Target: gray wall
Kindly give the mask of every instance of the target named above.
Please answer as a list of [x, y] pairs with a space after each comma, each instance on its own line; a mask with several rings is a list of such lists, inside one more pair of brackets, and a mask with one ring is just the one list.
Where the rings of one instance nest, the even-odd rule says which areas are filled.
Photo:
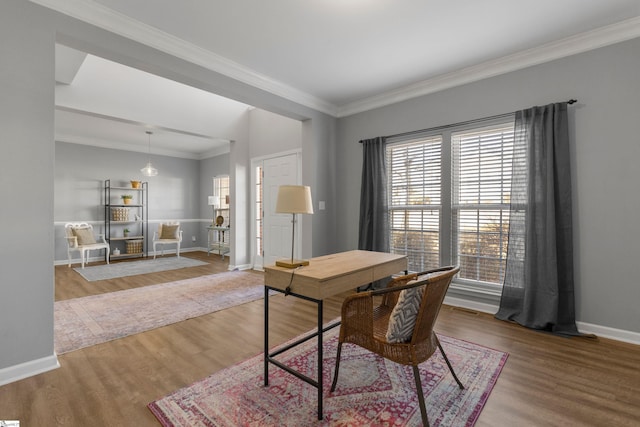
[[338, 128], [339, 149], [336, 161], [341, 184], [338, 188], [338, 250], [354, 249], [357, 245], [357, 233], [361, 164], [361, 139], [422, 129], [505, 113], [533, 106], [576, 98], [580, 102], [570, 107], [570, 122], [573, 190], [576, 300], [577, 321], [638, 333], [640, 326], [637, 304], [640, 299], [640, 289], [637, 266], [640, 249], [640, 234], [637, 165], [640, 154], [640, 107], [640, 38], [629, 41], [411, 100], [341, 119]]
[[27, 371], [35, 372], [53, 367], [58, 362], [52, 356], [53, 340], [53, 206], [54, 145], [53, 140], [54, 118], [54, 79], [54, 29], [43, 14], [44, 10], [27, 2], [3, 1], [0, 7], [0, 132], [0, 195], [5, 202], [0, 209], [0, 220], [5, 225], [3, 233], [4, 244], [0, 246], [0, 341], [2, 345], [0, 352], [0, 369], [24, 363], [30, 365], [24, 370], [19, 367], [5, 375], [10, 379]]
[[[5, 345], [0, 353], [0, 384], [56, 367], [57, 361], [53, 349], [53, 262], [57, 241], [54, 237], [54, 47], [56, 41], [87, 52], [292, 118], [314, 124], [306, 129], [302, 135], [304, 183], [313, 189], [326, 187], [325, 180], [330, 181], [327, 156], [306, 155], [336, 142], [333, 130], [336, 120], [313, 110], [188, 62], [23, 0], [5, 0], [0, 3], [0, 98], [1, 172], [0, 197], [12, 200], [11, 206], [4, 205], [1, 212], [3, 224], [9, 224], [4, 236], [12, 245], [3, 245], [0, 257], [0, 338]], [[250, 161], [248, 126], [237, 126], [234, 134], [224, 136], [233, 141], [229, 156], [233, 203], [231, 211], [234, 224], [247, 224], [245, 228], [232, 227], [232, 264], [248, 264], [248, 205]], [[190, 186], [178, 176], [167, 175], [151, 185], [152, 195], [156, 189], [169, 188], [171, 192], [181, 187], [186, 193], [185, 202], [194, 208], [188, 213], [173, 203], [163, 211], [167, 217], [200, 216], [203, 189]], [[308, 257], [334, 243], [336, 238], [326, 233], [310, 233], [329, 228], [329, 219], [320, 215], [311, 217], [303, 230], [305, 244], [302, 255]], [[147, 161], [130, 157], [126, 166], [100, 171], [87, 178], [80, 190], [87, 200], [97, 200], [92, 194], [99, 181], [109, 177], [128, 179], [130, 169], [137, 170]], [[171, 172], [174, 159], [153, 157], [154, 165], [161, 171]], [[98, 215], [88, 202], [84, 200], [78, 214]], [[164, 203], [153, 195], [152, 205], [158, 209]], [[61, 212], [61, 222], [75, 213]]]
[[[336, 140], [332, 137], [336, 131], [336, 122], [325, 117], [321, 117], [315, 120], [308, 120], [303, 123], [303, 161], [305, 157], [313, 159], [312, 167], [303, 167], [303, 181], [316, 183], [312, 188], [312, 194], [314, 202], [314, 215], [303, 215], [303, 232], [313, 236], [313, 242], [303, 242], [303, 249], [307, 245], [312, 245], [311, 253], [315, 256], [320, 256], [336, 252], [340, 249], [338, 236], [339, 230], [337, 226], [338, 222], [337, 209], [339, 204], [336, 200], [336, 188], [345, 184], [342, 177], [337, 174]], [[319, 201], [325, 201], [325, 210], [318, 210]]]
[[274, 155], [274, 154], [301, 148], [302, 140], [302, 126], [300, 121], [292, 119], [260, 109], [251, 109], [249, 123], [250, 151], [249, 155], [251, 159]]

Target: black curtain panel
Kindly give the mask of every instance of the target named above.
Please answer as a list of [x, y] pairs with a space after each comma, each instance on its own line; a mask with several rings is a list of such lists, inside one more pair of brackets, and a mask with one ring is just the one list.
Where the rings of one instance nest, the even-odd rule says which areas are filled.
[[[387, 187], [386, 154], [385, 137], [377, 137], [360, 141], [363, 147], [363, 158], [359, 226], [359, 235], [358, 248], [362, 250], [369, 250], [381, 252], [389, 252], [389, 221]], [[374, 289], [385, 285], [387, 281], [383, 279], [373, 284]]]
[[570, 168], [567, 103], [558, 103], [540, 107], [536, 107], [516, 112], [508, 252], [505, 279], [497, 319], [514, 321], [526, 327], [562, 334], [574, 335], [578, 333], [575, 323], [572, 218], [571, 176]]

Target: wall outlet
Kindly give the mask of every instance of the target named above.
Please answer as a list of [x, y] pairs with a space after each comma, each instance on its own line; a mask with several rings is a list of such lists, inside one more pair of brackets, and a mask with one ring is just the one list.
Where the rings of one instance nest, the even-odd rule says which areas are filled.
[[192, 242], [196, 242], [196, 236], [192, 236]]

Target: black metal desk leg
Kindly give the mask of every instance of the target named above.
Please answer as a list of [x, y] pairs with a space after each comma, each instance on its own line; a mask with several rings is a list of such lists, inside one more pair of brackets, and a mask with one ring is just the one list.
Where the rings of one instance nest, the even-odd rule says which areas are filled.
[[318, 351], [318, 380], [317, 378], [318, 386], [318, 420], [323, 420], [323, 301], [319, 299], [318, 306]]
[[269, 366], [268, 368], [269, 360], [268, 362], [269, 352], [268, 340], [269, 334], [269, 324], [268, 326], [269, 318], [269, 310], [268, 306], [269, 298], [269, 289], [266, 285], [263, 292], [265, 292], [264, 299], [264, 387], [268, 386], [269, 381], [268, 377], [269, 371], [268, 372]]

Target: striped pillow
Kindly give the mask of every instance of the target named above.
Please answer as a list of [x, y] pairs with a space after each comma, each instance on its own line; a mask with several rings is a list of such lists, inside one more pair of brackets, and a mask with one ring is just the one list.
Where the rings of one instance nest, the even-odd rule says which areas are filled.
[[401, 291], [397, 302], [391, 313], [389, 321], [388, 328], [386, 335], [387, 342], [392, 343], [408, 342], [411, 339], [416, 320], [423, 294], [426, 286], [420, 286], [420, 287], [408, 289]]

